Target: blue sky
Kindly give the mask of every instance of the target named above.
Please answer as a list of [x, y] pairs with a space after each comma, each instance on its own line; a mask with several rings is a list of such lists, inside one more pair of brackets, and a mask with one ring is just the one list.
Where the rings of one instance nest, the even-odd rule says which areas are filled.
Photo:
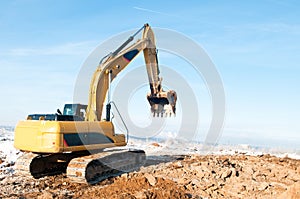
[[73, 97], [73, 90], [77, 75], [83, 62], [97, 45], [114, 35], [124, 31], [136, 29], [146, 22], [155, 27], [168, 28], [179, 32], [192, 39], [204, 48], [215, 64], [222, 78], [225, 89], [226, 99], [226, 117], [225, 132], [233, 133], [237, 131], [244, 135], [259, 135], [300, 140], [300, 126], [299, 122], [300, 102], [300, 63], [300, 3], [296, 1], [267, 0], [255, 1], [116, 1], [59, 1], [13, 0], [0, 2], [0, 83], [1, 95], [0, 99], [1, 107], [0, 124], [9, 125], [15, 125], [18, 120], [25, 118], [27, 114], [35, 112], [54, 112], [57, 107], [62, 107], [64, 103], [72, 101]]

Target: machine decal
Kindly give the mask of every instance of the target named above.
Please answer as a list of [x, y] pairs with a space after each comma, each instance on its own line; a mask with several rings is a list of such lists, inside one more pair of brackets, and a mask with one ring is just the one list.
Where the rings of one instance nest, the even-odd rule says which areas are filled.
[[130, 61], [140, 52], [136, 49], [133, 50], [128, 52], [123, 55], [123, 57], [124, 57], [126, 61], [130, 62]]
[[63, 139], [64, 146], [67, 147], [69, 146], [66, 141], [67, 140]]
[[106, 144], [109, 143], [113, 143], [115, 142], [111, 139], [102, 134], [98, 133], [94, 133], [88, 132], [90, 133], [71, 133], [65, 134], [63, 135], [64, 139], [64, 145], [67, 146], [76, 146], [89, 145], [102, 143]]

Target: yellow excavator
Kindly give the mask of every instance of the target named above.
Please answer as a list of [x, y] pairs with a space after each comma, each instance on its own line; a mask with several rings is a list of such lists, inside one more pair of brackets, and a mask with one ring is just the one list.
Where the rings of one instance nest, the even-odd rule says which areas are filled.
[[[14, 146], [25, 153], [18, 158], [15, 164], [15, 170], [17, 174], [31, 176], [38, 178], [48, 175], [53, 175], [66, 172], [68, 177], [74, 181], [81, 183], [88, 183], [93, 184], [112, 176], [120, 175], [121, 173], [133, 170], [139, 167], [144, 163], [146, 156], [144, 151], [135, 149], [134, 150], [122, 149], [127, 143], [128, 139], [124, 134], [116, 134], [114, 130], [114, 126], [112, 122], [111, 111], [112, 102], [110, 100], [110, 84], [123, 69], [142, 51], [145, 59], [150, 88], [150, 92], [147, 96], [153, 116], [159, 116], [175, 114], [177, 95], [174, 90], [164, 91], [162, 87], [160, 74], [158, 65], [157, 52], [153, 30], [146, 24], [134, 34], [117, 49], [103, 58], [93, 75], [90, 86], [88, 104], [66, 104], [64, 108], [63, 113], [58, 109], [56, 114], [29, 114], [26, 120], [18, 122], [15, 131]], [[143, 30], [142, 38], [138, 40], [128, 47], [129, 43], [133, 41], [135, 36]], [[101, 119], [104, 103], [106, 103], [106, 117]], [[114, 151], [112, 147], [117, 147]]]

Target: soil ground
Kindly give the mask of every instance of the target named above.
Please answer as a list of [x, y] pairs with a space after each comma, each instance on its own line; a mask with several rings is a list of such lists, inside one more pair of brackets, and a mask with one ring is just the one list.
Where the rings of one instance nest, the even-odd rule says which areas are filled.
[[70, 181], [64, 174], [36, 179], [11, 175], [4, 178], [0, 181], [0, 198], [125, 198], [233, 198], [300, 198], [300, 160], [296, 160], [288, 158], [280, 158], [268, 155], [252, 156], [238, 154], [236, 155], [208, 155], [202, 156], [198, 155], [184, 156], [154, 156], [148, 157], [146, 164], [137, 171], [129, 173], [125, 173], [120, 176], [107, 179], [95, 185], [78, 184]]

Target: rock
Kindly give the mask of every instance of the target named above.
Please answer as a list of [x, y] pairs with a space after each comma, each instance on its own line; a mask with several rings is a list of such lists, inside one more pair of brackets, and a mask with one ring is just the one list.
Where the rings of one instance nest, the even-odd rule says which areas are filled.
[[221, 178], [224, 180], [227, 178], [231, 176], [232, 172], [232, 170], [228, 169], [221, 174]]
[[247, 189], [247, 188], [246, 184], [239, 184], [235, 187], [237, 187], [237, 191], [240, 192], [246, 191]]
[[201, 171], [202, 170], [201, 163], [200, 164], [198, 163], [192, 163], [190, 166], [190, 170], [197, 171]]
[[136, 193], [133, 195], [137, 198], [142, 199], [146, 199], [147, 198], [146, 194], [142, 191]]
[[246, 174], [248, 176], [254, 175], [253, 174], [254, 172], [252, 168], [247, 166], [243, 166], [241, 170], [242, 170], [242, 172]]
[[203, 172], [197, 172], [196, 175], [198, 179], [202, 179], [205, 175], [205, 173]]
[[200, 187], [201, 185], [200, 181], [197, 179], [192, 179], [191, 183], [193, 183], [191, 184], [197, 187]]
[[255, 171], [252, 176], [252, 177], [256, 182], [257, 180], [257, 179], [260, 175], [261, 177], [260, 171]]
[[155, 177], [152, 175], [147, 173], [146, 172], [145, 177], [151, 186], [155, 186], [156, 182], [157, 182]]
[[190, 183], [190, 180], [186, 178], [178, 178], [180, 179], [176, 180], [178, 184], [185, 184], [183, 185]]
[[182, 168], [183, 166], [181, 162], [182, 161], [177, 161], [179, 162], [176, 162], [173, 164], [174, 168]]
[[249, 183], [247, 186], [245, 186], [247, 192], [251, 192], [255, 190], [255, 185]]
[[156, 147], [160, 147], [160, 145], [159, 144], [155, 142], [156, 143], [152, 143], [151, 145]]
[[128, 173], [125, 173], [120, 176], [123, 178], [128, 178]]
[[286, 191], [279, 196], [278, 199], [299, 199], [300, 197], [300, 182], [298, 182], [294, 184], [289, 187], [288, 187], [287, 191]]
[[10, 183], [10, 179], [8, 178], [4, 178], [1, 182], [2, 185], [6, 185]]
[[42, 194], [37, 197], [37, 199], [52, 199], [53, 197], [51, 193], [47, 191], [43, 191]]
[[184, 185], [184, 186], [186, 190], [192, 191], [196, 188], [198, 187], [195, 187], [192, 183], [188, 183], [190, 184]]
[[269, 183], [265, 182], [264, 182], [260, 184], [258, 188], [259, 191], [262, 191], [268, 188], [269, 187]]
[[230, 166], [231, 164], [228, 158], [224, 159], [226, 160], [223, 160], [222, 164], [226, 166]]
[[234, 168], [229, 169], [232, 171], [232, 175], [230, 176], [237, 177], [239, 176], [239, 172]]

